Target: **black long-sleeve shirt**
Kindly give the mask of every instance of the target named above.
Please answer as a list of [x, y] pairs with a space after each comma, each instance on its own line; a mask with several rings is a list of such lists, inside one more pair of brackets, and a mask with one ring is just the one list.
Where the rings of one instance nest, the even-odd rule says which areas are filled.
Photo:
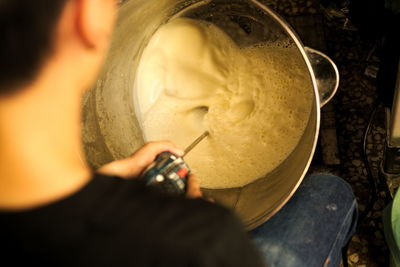
[[250, 242], [240, 223], [230, 211], [200, 199], [191, 200], [180, 197], [171, 197], [165, 196], [147, 187], [138, 179], [125, 180], [120, 178], [95, 175], [91, 181], [79, 191], [69, 197], [39, 208], [16, 212], [0, 212], [0, 259], [2, 263], [9, 262], [11, 266], [23, 265], [28, 266], [140, 266], [203, 267], [253, 267], [263, 266], [262, 259]]

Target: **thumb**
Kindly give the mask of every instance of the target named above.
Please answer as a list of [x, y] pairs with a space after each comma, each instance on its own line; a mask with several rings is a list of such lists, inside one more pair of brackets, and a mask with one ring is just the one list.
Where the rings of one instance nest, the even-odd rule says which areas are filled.
[[186, 195], [189, 198], [201, 198], [203, 194], [202, 193], [200, 187], [200, 183], [198, 179], [194, 175], [190, 175], [188, 179], [188, 185]]

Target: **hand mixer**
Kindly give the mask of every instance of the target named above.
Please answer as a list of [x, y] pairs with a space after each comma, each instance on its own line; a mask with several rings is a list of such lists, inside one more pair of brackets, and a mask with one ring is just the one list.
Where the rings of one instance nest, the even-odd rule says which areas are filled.
[[205, 138], [210, 134], [206, 131], [184, 150], [184, 155], [180, 157], [170, 152], [163, 152], [158, 155], [155, 160], [143, 173], [142, 177], [145, 181], [146, 185], [155, 187], [164, 193], [171, 195], [181, 195], [185, 193], [187, 185], [187, 180], [191, 172], [190, 168], [187, 164], [183, 159], [187, 154]]

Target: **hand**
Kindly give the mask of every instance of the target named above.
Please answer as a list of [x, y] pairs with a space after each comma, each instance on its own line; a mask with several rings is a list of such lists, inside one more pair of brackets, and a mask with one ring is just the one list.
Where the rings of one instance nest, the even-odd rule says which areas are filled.
[[118, 160], [107, 164], [98, 169], [99, 173], [111, 176], [117, 176], [125, 178], [139, 177], [142, 172], [154, 161], [157, 155], [163, 152], [168, 151], [179, 156], [183, 156], [184, 152], [176, 147], [172, 142], [166, 141], [160, 141], [158, 142], [152, 142], [148, 143], [134, 153], [129, 157], [125, 159]]
[[202, 198], [212, 203], [215, 203], [215, 200], [213, 198], [204, 196], [201, 190], [200, 185], [199, 179], [197, 179], [197, 177], [192, 174], [192, 175], [189, 176], [187, 184], [186, 197], [189, 198], [193, 199], [198, 198]]
[[187, 184], [186, 197], [194, 199], [195, 198], [201, 198], [203, 195], [200, 188], [200, 183], [198, 179], [193, 175], [190, 175], [188, 179]]

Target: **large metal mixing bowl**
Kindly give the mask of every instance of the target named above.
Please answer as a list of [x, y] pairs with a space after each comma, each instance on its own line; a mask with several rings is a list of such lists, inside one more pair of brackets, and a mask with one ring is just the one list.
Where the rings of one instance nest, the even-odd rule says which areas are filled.
[[334, 94], [337, 88], [339, 79], [337, 69], [333, 62], [323, 54], [310, 48], [305, 48], [297, 36], [285, 21], [268, 8], [256, 0], [210, 0], [206, 1], [190, 0], [131, 0], [122, 4], [110, 52], [103, 71], [96, 85], [84, 99], [84, 131], [83, 136], [87, 159], [92, 166], [97, 167], [112, 160], [125, 157], [144, 144], [143, 137], [135, 113], [132, 96], [136, 70], [143, 50], [154, 32], [171, 18], [181, 16], [205, 20], [213, 23], [225, 31], [240, 46], [245, 46], [269, 42], [285, 42], [295, 46], [304, 63], [304, 70], [307, 74], [314, 99], [309, 120], [304, 133], [294, 151], [272, 172], [250, 184], [240, 188], [204, 190], [219, 202], [233, 209], [242, 219], [248, 229], [258, 226], [278, 211], [289, 199], [297, 189], [309, 167], [317, 141], [320, 122], [320, 106], [326, 103]]

